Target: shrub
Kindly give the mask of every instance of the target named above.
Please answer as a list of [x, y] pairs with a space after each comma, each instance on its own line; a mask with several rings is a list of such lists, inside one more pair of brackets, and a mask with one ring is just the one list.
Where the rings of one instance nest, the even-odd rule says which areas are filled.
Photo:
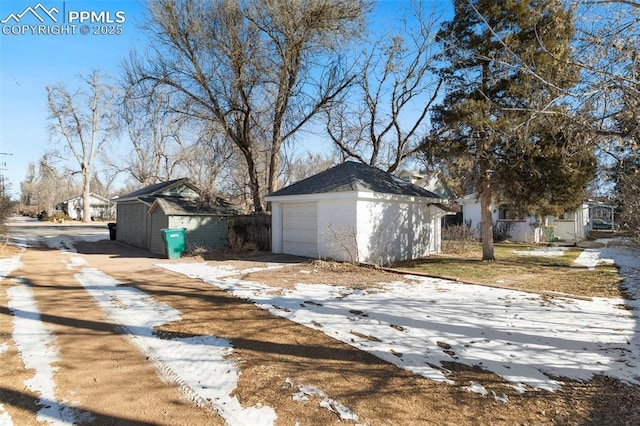
[[493, 238], [494, 242], [499, 242], [508, 240], [511, 236], [511, 231], [513, 226], [512, 222], [499, 222], [494, 225], [493, 230]]
[[444, 253], [455, 253], [462, 254], [467, 252], [471, 249], [472, 243], [477, 240], [476, 234], [472, 228], [470, 222], [467, 222], [463, 225], [452, 225], [443, 229], [442, 241], [443, 245], [442, 248]]

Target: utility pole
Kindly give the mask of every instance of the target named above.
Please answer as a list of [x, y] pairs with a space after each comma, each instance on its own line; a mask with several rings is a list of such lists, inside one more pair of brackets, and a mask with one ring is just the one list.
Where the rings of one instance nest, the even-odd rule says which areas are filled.
[[1, 162], [0, 165], [0, 197], [4, 198], [5, 196], [5, 180], [2, 171], [7, 170], [5, 167], [6, 167], [6, 162]]
[[[6, 162], [0, 162], [0, 197], [4, 198], [6, 194], [5, 191], [6, 190], [5, 183], [4, 175], [3, 175], [2, 171], [7, 170], [6, 167]], [[13, 153], [10, 153], [0, 152], [0, 155], [4, 155], [9, 156], [13, 155]]]

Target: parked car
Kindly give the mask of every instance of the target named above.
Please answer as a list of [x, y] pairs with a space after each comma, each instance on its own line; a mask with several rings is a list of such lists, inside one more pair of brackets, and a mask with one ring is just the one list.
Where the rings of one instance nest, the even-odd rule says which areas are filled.
[[596, 219], [592, 220], [592, 229], [608, 230], [612, 230], [613, 229], [612, 224], [602, 219]]

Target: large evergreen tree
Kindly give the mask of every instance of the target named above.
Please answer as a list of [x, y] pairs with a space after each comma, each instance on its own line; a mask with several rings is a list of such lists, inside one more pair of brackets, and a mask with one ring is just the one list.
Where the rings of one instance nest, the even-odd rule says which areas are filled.
[[[447, 80], [446, 96], [433, 113], [434, 134], [430, 152], [440, 156], [472, 158], [476, 186], [480, 196], [482, 215], [483, 260], [494, 260], [491, 206], [493, 198], [507, 193], [513, 203], [534, 210], [551, 199], [567, 208], [576, 200], [567, 200], [567, 194], [579, 194], [578, 190], [592, 171], [593, 165], [584, 144], [576, 143], [566, 106], [561, 105], [565, 90], [577, 84], [578, 70], [569, 66], [570, 44], [573, 34], [573, 19], [570, 11], [558, 0], [454, 0], [454, 18], [442, 26], [437, 36], [442, 45], [443, 73]], [[573, 171], [572, 166], [580, 166], [579, 177], [572, 180], [570, 190], [560, 197], [549, 195], [570, 181], [565, 177]], [[581, 161], [565, 163], [578, 150]]]

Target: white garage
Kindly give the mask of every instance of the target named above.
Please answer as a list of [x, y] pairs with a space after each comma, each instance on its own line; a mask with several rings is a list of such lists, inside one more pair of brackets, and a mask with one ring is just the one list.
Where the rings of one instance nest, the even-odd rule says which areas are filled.
[[274, 253], [282, 253], [315, 258], [331, 258], [335, 260], [384, 264], [399, 260], [421, 258], [440, 251], [440, 221], [446, 210], [442, 204], [445, 200], [433, 193], [373, 167], [360, 163], [346, 162], [272, 193], [266, 199], [272, 206], [272, 249]]
[[308, 257], [318, 257], [317, 218], [317, 202], [292, 202], [290, 203], [283, 203], [281, 207], [282, 215], [282, 253], [300, 255]]

